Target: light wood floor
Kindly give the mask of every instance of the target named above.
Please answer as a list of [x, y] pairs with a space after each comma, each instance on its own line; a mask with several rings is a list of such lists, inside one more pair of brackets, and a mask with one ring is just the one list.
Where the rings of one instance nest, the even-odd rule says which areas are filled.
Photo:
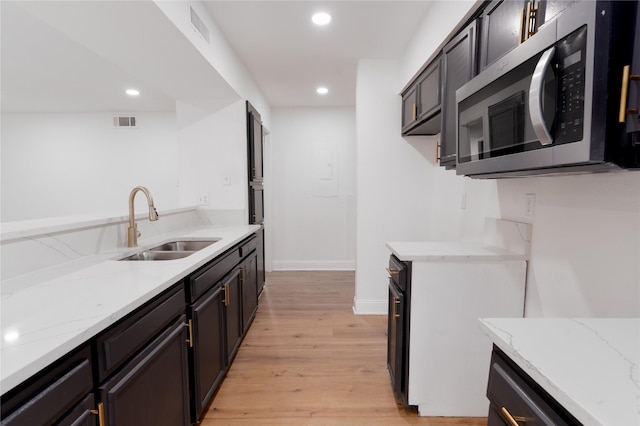
[[353, 314], [354, 272], [274, 272], [267, 275], [267, 281], [257, 315], [239, 350], [234, 362], [202, 422], [202, 426], [223, 425], [411, 425], [416, 424], [436, 426], [468, 425], [473, 426], [486, 425], [486, 418], [419, 418], [416, 413], [399, 408], [395, 402], [386, 366], [386, 316], [357, 316]]

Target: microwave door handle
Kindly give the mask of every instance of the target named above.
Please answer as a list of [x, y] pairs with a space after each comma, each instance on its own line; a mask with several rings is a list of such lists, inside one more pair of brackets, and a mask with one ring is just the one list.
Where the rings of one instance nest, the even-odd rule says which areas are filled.
[[553, 139], [545, 125], [543, 111], [543, 100], [544, 96], [543, 91], [544, 77], [547, 69], [550, 65], [555, 52], [555, 46], [544, 52], [540, 58], [535, 68], [531, 81], [529, 93], [529, 112], [534, 132], [542, 145], [549, 145], [553, 143]]

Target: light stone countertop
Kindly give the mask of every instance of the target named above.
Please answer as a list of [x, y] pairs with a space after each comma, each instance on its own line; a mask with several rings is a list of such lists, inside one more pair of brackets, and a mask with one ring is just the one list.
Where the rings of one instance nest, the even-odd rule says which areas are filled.
[[[166, 234], [145, 242], [144, 246], [136, 248], [123, 248], [21, 276], [2, 283], [0, 353], [0, 393], [5, 393], [62, 356], [74, 349], [222, 253], [261, 228], [257, 224], [225, 227], [201, 226]], [[126, 255], [176, 238], [193, 239], [221, 238], [217, 242], [185, 258], [166, 261], [115, 261]]]
[[526, 318], [522, 319], [493, 318], [480, 320], [482, 328], [498, 347], [583, 425], [618, 425], [623, 426], [640, 425], [640, 318]]
[[391, 252], [402, 261], [440, 261], [445, 262], [468, 261], [494, 261], [517, 260], [526, 260], [525, 255], [510, 251], [502, 248], [485, 246], [479, 243], [463, 242], [388, 242], [386, 245]]

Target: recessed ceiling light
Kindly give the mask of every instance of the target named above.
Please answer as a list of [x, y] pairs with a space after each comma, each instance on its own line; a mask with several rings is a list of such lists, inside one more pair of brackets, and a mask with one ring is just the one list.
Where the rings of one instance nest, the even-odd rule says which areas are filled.
[[126, 92], [127, 95], [132, 96], [137, 96], [141, 93], [138, 90], [134, 89], [127, 89]]
[[324, 87], [318, 87], [316, 90], [317, 93], [323, 95], [328, 93], [328, 88]]
[[326, 25], [331, 22], [331, 15], [325, 12], [318, 12], [312, 16], [312, 20], [314, 24], [321, 26]]

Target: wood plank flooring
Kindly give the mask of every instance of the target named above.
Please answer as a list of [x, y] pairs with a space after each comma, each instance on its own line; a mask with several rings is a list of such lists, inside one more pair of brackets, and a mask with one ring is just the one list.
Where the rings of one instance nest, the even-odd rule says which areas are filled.
[[461, 425], [474, 426], [486, 425], [486, 418], [419, 418], [415, 412], [403, 410], [395, 403], [386, 366], [386, 316], [357, 316], [353, 314], [354, 272], [296, 272], [269, 272], [257, 315], [240, 348], [233, 364], [201, 423], [203, 426], [226, 425], [420, 425], [443, 426]]

